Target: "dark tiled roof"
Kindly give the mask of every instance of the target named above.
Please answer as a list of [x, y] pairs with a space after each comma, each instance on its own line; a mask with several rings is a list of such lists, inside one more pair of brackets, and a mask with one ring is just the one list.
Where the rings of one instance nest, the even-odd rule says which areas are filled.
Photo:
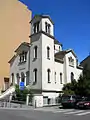
[[66, 56], [64, 55], [70, 52], [72, 52], [75, 57], [77, 58], [77, 57], [73, 50], [71, 49], [66, 50], [60, 51], [54, 55], [58, 56], [62, 55], [62, 57]]
[[18, 50], [22, 45], [27, 46], [29, 47], [30, 43], [24, 42], [22, 43], [21, 43], [17, 49], [14, 51], [17, 52]]
[[35, 15], [30, 22], [30, 24], [33, 20], [34, 19], [38, 17], [42, 19], [43, 18], [48, 18], [51, 22], [53, 25], [54, 23], [52, 20], [49, 15]]
[[58, 44], [62, 46], [62, 45], [59, 41], [55, 39], [54, 42], [54, 44]]
[[10, 63], [12, 62], [10, 61], [14, 61], [16, 57], [16, 55], [15, 55], [7, 62]]

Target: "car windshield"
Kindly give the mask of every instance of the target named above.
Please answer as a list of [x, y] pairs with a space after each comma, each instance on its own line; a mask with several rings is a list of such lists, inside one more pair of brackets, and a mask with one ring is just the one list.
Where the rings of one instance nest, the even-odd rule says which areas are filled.
[[83, 98], [82, 102], [83, 101], [90, 101], [90, 97], [87, 97]]
[[68, 100], [72, 97], [70, 96], [64, 96], [63, 95], [62, 100]]

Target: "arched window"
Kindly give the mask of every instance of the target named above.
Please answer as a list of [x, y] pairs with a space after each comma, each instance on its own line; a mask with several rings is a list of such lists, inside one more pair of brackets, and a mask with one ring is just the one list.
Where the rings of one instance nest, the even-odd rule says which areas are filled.
[[51, 48], [47, 47], [47, 59], [50, 59], [50, 49]]
[[45, 24], [45, 30], [47, 34], [48, 28], [48, 26], [46, 25], [48, 25], [46, 21]]
[[54, 51], [55, 49], [55, 44], [54, 46]]
[[19, 83], [20, 77], [18, 72], [16, 75], [17, 81], [17, 85], [19, 85]]
[[34, 59], [37, 59], [37, 46], [35, 46], [34, 49]]
[[26, 86], [29, 85], [29, 71], [27, 71], [26, 74]]
[[45, 23], [45, 32], [49, 34], [50, 34], [51, 30], [51, 25], [46, 22]]
[[72, 71], [71, 74], [71, 83], [74, 79], [74, 75]]
[[34, 23], [33, 27], [33, 31], [34, 33], [38, 33], [39, 31], [39, 23], [41, 22], [37, 22], [35, 23]]
[[23, 72], [21, 74], [21, 81], [24, 82], [25, 82], [25, 76]]
[[59, 45], [59, 50], [60, 52], [61, 48]]
[[55, 73], [55, 85], [56, 83], [56, 71]]
[[37, 71], [36, 67], [33, 71], [34, 75], [34, 84], [37, 83]]
[[60, 84], [62, 84], [62, 73], [60, 73]]
[[50, 83], [50, 69], [47, 70], [47, 75], [48, 83]]

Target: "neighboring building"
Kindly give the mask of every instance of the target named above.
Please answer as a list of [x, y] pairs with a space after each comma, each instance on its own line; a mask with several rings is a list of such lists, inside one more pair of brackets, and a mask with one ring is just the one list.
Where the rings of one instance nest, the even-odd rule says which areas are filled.
[[30, 22], [29, 24], [31, 17], [31, 11], [27, 8], [28, 7], [19, 1], [17, 0], [0, 0], [0, 90], [3, 89], [4, 89], [4, 90], [8, 88], [9, 84], [9, 66], [8, 62], [13, 55], [14, 53], [14, 51], [18, 45], [19, 44], [20, 44], [25, 41], [25, 42], [29, 42], [30, 40], [29, 41], [30, 31]]
[[[11, 83], [20, 85], [19, 84], [21, 81], [25, 83], [25, 86], [29, 85], [29, 86], [38, 97], [35, 98], [37, 102], [37, 99], [39, 99], [38, 101], [42, 103], [39, 103], [45, 105], [50, 104], [56, 104], [56, 99], [59, 95], [59, 94], [62, 90], [63, 84], [69, 83], [75, 79], [78, 80], [79, 77], [82, 72], [82, 67], [79, 66], [77, 62], [77, 57], [74, 52], [74, 51], [70, 49], [66, 50], [62, 50], [62, 44], [54, 38], [54, 25], [50, 17], [45, 15], [46, 16], [38, 15], [39, 16], [35, 16], [31, 21], [31, 34], [30, 39], [31, 37], [31, 42], [30, 44], [25, 42], [20, 45], [16, 50], [16, 55], [12, 57], [13, 58], [9, 61], [10, 65], [10, 77]], [[43, 99], [39, 96], [42, 95], [43, 97]]]
[[90, 55], [88, 56], [82, 61], [81, 61], [80, 65], [84, 67], [88, 67], [86, 68], [90, 70]]

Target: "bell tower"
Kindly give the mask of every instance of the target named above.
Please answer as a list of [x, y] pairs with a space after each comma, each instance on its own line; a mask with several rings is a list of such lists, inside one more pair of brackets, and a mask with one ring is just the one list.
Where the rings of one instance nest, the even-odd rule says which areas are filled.
[[54, 39], [55, 41], [54, 34], [53, 25], [54, 25], [50, 17], [46, 15], [36, 15], [31, 21], [31, 45], [30, 50], [31, 48], [30, 53], [31, 51], [30, 56], [30, 66], [31, 70], [29, 71], [31, 71], [30, 75], [32, 82], [33, 89], [50, 90], [55, 88], [51, 87], [54, 86], [55, 82], [54, 81]]

